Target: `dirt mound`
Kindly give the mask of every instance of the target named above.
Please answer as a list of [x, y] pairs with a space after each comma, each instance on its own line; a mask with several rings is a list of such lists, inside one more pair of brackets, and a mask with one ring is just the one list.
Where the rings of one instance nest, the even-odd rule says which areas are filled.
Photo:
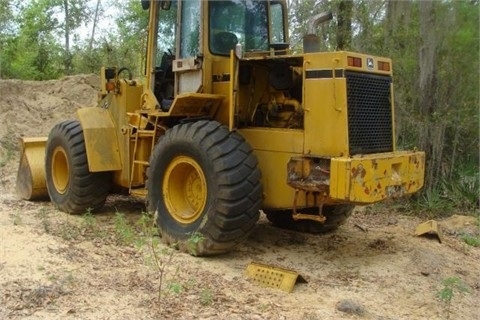
[[99, 77], [92, 74], [90, 75], [78, 75], [65, 77], [59, 80], [39, 81], [0, 80], [0, 112], [2, 115], [0, 122], [0, 141], [12, 136], [17, 137], [35, 135], [46, 135], [54, 124], [64, 119], [73, 118], [76, 110], [83, 106], [90, 106], [95, 104], [99, 87]]
[[19, 146], [18, 142], [20, 137], [39, 136], [47, 136], [51, 128], [58, 122], [69, 119], [74, 119], [76, 110], [82, 107], [95, 105], [97, 100], [97, 93], [99, 89], [99, 76], [94, 74], [69, 76], [58, 80], [40, 81], [0, 80], [0, 176], [3, 184], [9, 184], [12, 180], [17, 167]]

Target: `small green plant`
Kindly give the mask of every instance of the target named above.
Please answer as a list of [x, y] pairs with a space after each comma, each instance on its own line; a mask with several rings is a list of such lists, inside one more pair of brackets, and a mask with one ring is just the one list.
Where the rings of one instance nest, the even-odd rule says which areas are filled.
[[474, 211], [478, 207], [480, 199], [480, 174], [478, 170], [478, 164], [471, 166], [466, 165], [456, 170], [450, 177], [441, 179], [440, 182], [446, 196], [455, 206], [457, 208], [468, 211]]
[[415, 209], [422, 212], [426, 213], [430, 217], [436, 217], [443, 216], [447, 215], [452, 212], [452, 206], [451, 202], [442, 195], [442, 191], [439, 189], [427, 189], [418, 197], [414, 205]]
[[450, 319], [452, 298], [454, 298], [455, 292], [468, 293], [469, 289], [460, 278], [456, 277], [450, 277], [442, 281], [442, 287], [437, 293], [437, 297], [444, 303], [446, 315], [446, 319]]
[[[139, 230], [140, 235], [137, 237], [135, 245], [139, 249], [146, 245], [148, 245], [150, 253], [146, 260], [153, 265], [153, 267], [159, 272], [158, 296], [158, 300], [161, 306], [161, 301], [163, 286], [167, 271], [167, 266], [171, 265], [175, 251], [173, 248], [164, 247], [159, 249], [160, 246], [157, 229], [154, 224], [154, 218], [147, 213], [142, 213], [141, 218], [136, 223], [136, 225]], [[168, 289], [173, 292], [180, 293], [184, 287], [177, 283], [169, 283]]]
[[213, 299], [214, 297], [212, 291], [208, 288], [203, 288], [201, 292], [200, 293], [200, 303], [204, 306], [208, 306], [212, 304], [213, 303]]
[[168, 286], [167, 286], [170, 291], [176, 294], [180, 294], [183, 290], [183, 286], [179, 283], [173, 282], [174, 283], [169, 283]]
[[107, 234], [99, 225], [97, 219], [93, 213], [91, 208], [87, 208], [85, 215], [84, 213], [82, 217], [81, 229], [82, 235], [92, 238], [104, 238], [108, 235]]
[[85, 228], [92, 229], [96, 226], [96, 220], [93, 214], [92, 213], [92, 209], [90, 208], [89, 207], [84, 215], [83, 213], [83, 225]]
[[475, 247], [480, 247], [480, 236], [475, 236], [468, 234], [464, 234], [460, 236], [462, 237], [461, 238], [467, 245]]
[[192, 255], [196, 255], [198, 246], [205, 238], [204, 237], [201, 233], [195, 232], [191, 234], [191, 235], [187, 241], [187, 249]]
[[115, 231], [117, 238], [118, 241], [122, 244], [126, 245], [130, 245], [134, 243], [135, 237], [135, 233], [133, 228], [128, 223], [124, 214], [117, 212], [116, 211], [114, 219]]
[[138, 230], [139, 234], [135, 241], [135, 248], [140, 249], [146, 245], [149, 240], [154, 241], [155, 246], [158, 242], [158, 238], [154, 237], [157, 235], [157, 229], [154, 225], [152, 216], [147, 213], [143, 212], [140, 218], [135, 224]]

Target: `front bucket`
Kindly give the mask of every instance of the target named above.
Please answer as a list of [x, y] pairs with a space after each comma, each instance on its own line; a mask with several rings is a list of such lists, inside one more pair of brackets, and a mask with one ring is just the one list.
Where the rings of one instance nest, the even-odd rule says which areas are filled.
[[45, 173], [45, 149], [47, 138], [45, 137], [38, 137], [34, 138], [21, 138], [21, 159], [17, 175], [16, 188], [17, 194], [21, 199], [30, 200], [39, 200], [48, 198], [48, 191], [46, 186]]

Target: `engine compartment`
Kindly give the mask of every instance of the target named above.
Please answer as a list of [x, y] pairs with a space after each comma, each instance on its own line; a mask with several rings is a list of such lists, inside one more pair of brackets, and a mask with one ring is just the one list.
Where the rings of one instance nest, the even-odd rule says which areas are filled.
[[264, 127], [298, 129], [303, 129], [303, 118], [304, 110], [302, 104], [302, 67], [303, 59], [298, 57], [286, 57], [274, 58], [266, 60], [252, 59], [240, 60], [238, 71], [239, 72], [237, 90], [237, 107], [236, 112], [237, 124], [239, 128], [246, 127]]

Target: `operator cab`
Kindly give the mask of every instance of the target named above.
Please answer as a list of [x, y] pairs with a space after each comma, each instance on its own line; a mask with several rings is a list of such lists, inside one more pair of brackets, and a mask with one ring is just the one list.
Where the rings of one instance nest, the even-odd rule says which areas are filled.
[[[149, 29], [154, 30], [149, 37], [150, 63], [147, 58], [147, 70], [150, 70], [150, 87], [159, 103], [161, 111], [168, 111], [176, 95], [184, 93], [210, 93], [227, 94], [221, 84], [230, 81], [229, 59], [231, 51], [236, 49], [242, 55], [269, 54], [270, 50], [288, 49], [286, 25], [286, 9], [282, 1], [263, 1], [241, 0], [217, 1], [183, 0], [181, 1], [142, 1], [143, 7], [151, 9]], [[206, 71], [205, 66], [210, 67]]]

